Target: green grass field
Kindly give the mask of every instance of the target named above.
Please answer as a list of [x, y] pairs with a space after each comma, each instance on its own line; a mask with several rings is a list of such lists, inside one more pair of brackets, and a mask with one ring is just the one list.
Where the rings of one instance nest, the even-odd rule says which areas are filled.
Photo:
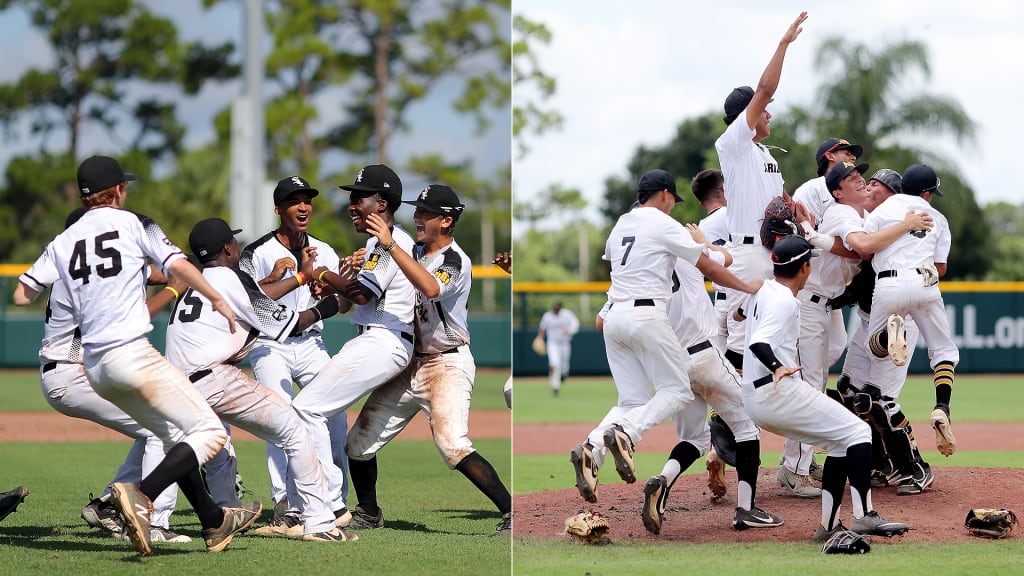
[[[697, 545], [684, 542], [632, 543], [598, 547], [577, 546], [566, 540], [517, 536], [514, 540], [514, 574], [554, 576], [620, 574], [661, 576], [665, 574], [841, 574], [961, 574], [975, 572], [977, 566], [1016, 573], [1024, 569], [1024, 538], [1016, 531], [1010, 539], [999, 541], [980, 540], [967, 544], [882, 543], [874, 546], [870, 554], [858, 557], [822, 555], [814, 543], [766, 543], [752, 544], [726, 543]], [[513, 425], [548, 422], [596, 424], [616, 401], [615, 387], [609, 378], [571, 378], [563, 387], [559, 397], [553, 399], [545, 378], [516, 378]], [[1024, 391], [1024, 375], [957, 377], [951, 406], [955, 426], [956, 422], [1023, 422], [1024, 415], [1019, 408]], [[518, 455], [513, 458], [515, 494], [573, 487], [574, 481], [566, 453], [551, 455]], [[934, 466], [992, 467], [1007, 468], [1007, 474], [1020, 474], [1024, 464], [1024, 453], [1000, 451], [957, 452], [952, 459], [943, 458], [932, 446], [930, 433], [925, 424], [922, 456]], [[913, 376], [903, 389], [901, 404], [913, 423], [926, 423], [935, 402], [930, 378]], [[636, 455], [637, 469], [656, 469], [664, 462], [665, 454], [640, 451]], [[778, 462], [779, 452], [762, 452], [762, 462], [769, 467]], [[694, 466], [688, 473], [704, 473], [703, 468]], [[979, 499], [983, 501], [984, 487], [979, 485]]]
[[[511, 573], [511, 539], [490, 537], [500, 517], [490, 501], [459, 473], [446, 468], [431, 441], [397, 440], [380, 452], [379, 500], [385, 515], [385, 529], [362, 532], [358, 542], [339, 544], [310, 543], [245, 535], [237, 538], [223, 554], [207, 553], [201, 541], [199, 522], [182, 495], [170, 525], [193, 538], [191, 544], [157, 544], [153, 557], [140, 558], [129, 543], [112, 539], [86, 527], [79, 515], [91, 492], [100, 493], [129, 448], [128, 441], [71, 443], [0, 443], [0, 491], [26, 484], [32, 492], [18, 510], [0, 523], [0, 575], [47, 575], [65, 573], [114, 575], [225, 575], [371, 573], [471, 575]], [[0, 411], [51, 411], [41, 395], [36, 371], [2, 371], [0, 377], [6, 395]], [[270, 503], [264, 442], [235, 442], [240, 470], [252, 498]], [[497, 371], [478, 374], [473, 409], [505, 409], [501, 389], [507, 374]], [[511, 480], [510, 439], [475, 440], [474, 444], [507, 483]], [[272, 513], [266, 510], [260, 523], [268, 522]]]

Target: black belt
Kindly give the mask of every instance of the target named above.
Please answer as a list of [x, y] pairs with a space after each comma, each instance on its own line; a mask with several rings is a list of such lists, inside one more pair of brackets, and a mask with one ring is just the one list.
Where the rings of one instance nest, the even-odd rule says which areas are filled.
[[809, 300], [809, 301], [816, 304], [823, 302], [827, 305], [831, 303], [833, 300], [818, 295], [813, 293]]
[[[400, 337], [411, 343], [414, 343], [414, 338], [412, 334], [395, 330], [395, 331], [399, 333]], [[367, 331], [373, 328], [380, 328], [382, 327], [370, 326], [364, 326], [360, 325], [358, 328], [358, 334], [362, 335], [364, 331]]]
[[755, 243], [756, 237], [754, 236], [737, 236], [730, 234], [730, 240], [737, 244], [744, 244], [751, 245]]
[[204, 378], [212, 373], [212, 369], [203, 369], [193, 373], [188, 376], [190, 382], [195, 383]]
[[46, 363], [42, 367], [42, 373], [46, 373], [55, 369], [57, 368], [58, 362], [54, 361]]
[[691, 346], [687, 348], [687, 354], [693, 355], [697, 353], [712, 347], [710, 340], [707, 340]]
[[[885, 270], [877, 273], [877, 279], [889, 278], [898, 276], [899, 272], [898, 270]], [[917, 268], [913, 270], [918, 274], [925, 274], [924, 270], [920, 268]]]
[[655, 306], [655, 301], [652, 299], [636, 299], [633, 303], [634, 307], [651, 307]]
[[414, 355], [421, 358], [424, 357], [428, 357], [433, 356], [437, 354], [455, 354], [459, 352], [459, 346], [457, 346], [440, 352], [434, 353], [427, 353], [415, 352]]
[[719, 292], [715, 292], [714, 300], [716, 301], [721, 300], [725, 300], [726, 298], [726, 293], [723, 291], [717, 291]]
[[774, 378], [774, 375], [767, 375], [753, 381], [753, 387], [756, 389], [773, 382]]

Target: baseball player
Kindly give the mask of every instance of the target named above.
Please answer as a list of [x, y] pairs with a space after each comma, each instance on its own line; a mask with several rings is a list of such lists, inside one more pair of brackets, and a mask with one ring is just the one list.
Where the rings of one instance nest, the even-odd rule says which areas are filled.
[[546, 347], [549, 364], [549, 381], [554, 397], [558, 396], [561, 383], [568, 377], [571, 357], [571, 339], [578, 332], [579, 322], [576, 316], [571, 310], [563, 308], [562, 301], [555, 301], [550, 311], [545, 312], [541, 319], [537, 338], [546, 339]]
[[[338, 273], [339, 258], [333, 248], [308, 232], [313, 211], [313, 200], [320, 192], [299, 176], [290, 176], [280, 180], [274, 190], [275, 213], [279, 216], [279, 227], [248, 244], [243, 248], [239, 268], [261, 284], [277, 281], [283, 278], [296, 278], [303, 249], [312, 248], [315, 252], [314, 267], [322, 265]], [[301, 388], [309, 384], [331, 358], [322, 337], [323, 323], [318, 321], [307, 327], [301, 334], [288, 335], [282, 341], [261, 333], [250, 355], [253, 373], [258, 382], [281, 395], [283, 399], [291, 402], [294, 392], [293, 381]], [[289, 528], [283, 517], [286, 513], [295, 518], [299, 510], [297, 503], [288, 501], [287, 494], [296, 494], [287, 475], [287, 459], [283, 450], [272, 442], [267, 444], [268, 469], [270, 473], [271, 497], [275, 504], [274, 528], [280, 531]], [[340, 484], [338, 495], [332, 505], [337, 517], [339, 527], [344, 527], [352, 518], [344, 503], [347, 496], [347, 460], [344, 449], [347, 415], [342, 412], [332, 417], [328, 423], [333, 461], [340, 472], [335, 478]], [[311, 278], [304, 278], [303, 287], [289, 292], [278, 302], [290, 310], [303, 311], [316, 304], [321, 286]]]
[[[471, 352], [467, 318], [469, 296], [472, 284], [472, 263], [453, 237], [455, 226], [465, 206], [449, 186], [433, 184], [423, 189], [416, 200], [406, 203], [415, 206], [416, 246], [413, 254], [392, 250], [392, 257], [417, 290], [415, 353], [409, 367], [398, 376], [371, 393], [349, 433], [347, 448], [351, 466], [352, 480], [359, 502], [353, 511], [353, 527], [376, 528], [383, 526], [383, 514], [376, 501], [377, 452], [401, 432], [421, 409], [426, 415], [435, 444], [449, 468], [458, 470], [495, 504], [501, 516], [494, 535], [511, 536], [512, 520], [511, 496], [491, 464], [475, 450], [468, 436], [468, 420], [475, 373], [475, 363]], [[385, 221], [375, 214], [367, 216], [368, 231], [383, 245], [390, 245], [392, 238]]]
[[797, 361], [797, 342], [800, 329], [800, 305], [796, 294], [804, 287], [811, 270], [811, 258], [815, 255], [811, 244], [799, 236], [789, 235], [777, 240], [772, 252], [774, 279], [766, 281], [758, 292], [750, 296], [737, 315], [746, 317], [747, 326], [742, 385], [744, 404], [751, 418], [757, 425], [794, 439], [826, 448], [828, 455], [824, 464], [822, 487], [822, 517], [814, 535], [815, 541], [826, 541], [836, 530], [845, 529], [837, 518], [845, 485], [849, 478], [852, 509], [851, 529], [857, 533], [887, 536], [901, 534], [910, 529], [906, 524], [887, 521], [873, 510], [870, 494], [871, 434], [868, 425], [837, 403], [801, 379], [798, 374], [803, 368]]
[[365, 247], [367, 258], [356, 277], [342, 276], [322, 266], [314, 270], [317, 280], [328, 284], [342, 296], [355, 303], [350, 321], [358, 327], [358, 335], [346, 343], [295, 397], [292, 404], [310, 428], [316, 451], [325, 467], [332, 494], [338, 494], [342, 473], [338, 468], [330, 465], [331, 442], [327, 428], [328, 419], [343, 412], [364, 395], [398, 375], [408, 365], [413, 351], [415, 290], [393, 259], [392, 250], [411, 252], [414, 242], [410, 235], [395, 224], [394, 213], [401, 206], [402, 184], [397, 174], [385, 164], [365, 166], [356, 176], [354, 184], [340, 186], [351, 193], [349, 210], [356, 232], [368, 234], [367, 216], [377, 213], [393, 230], [391, 243], [384, 245], [369, 237]]
[[[762, 141], [770, 135], [770, 121], [772, 116], [766, 109], [778, 86], [787, 48], [802, 32], [801, 26], [807, 18], [807, 12], [801, 12], [797, 19], [789, 26], [761, 77], [756, 89], [746, 86], [734, 89], [727, 98], [724, 105], [726, 130], [716, 141], [715, 145], [724, 179], [724, 192], [729, 209], [726, 215], [729, 238], [725, 248], [734, 257], [730, 271], [743, 280], [770, 278], [772, 269], [768, 251], [759, 240], [760, 227], [765, 208], [772, 198], [784, 193], [784, 181], [778, 164]], [[726, 356], [737, 370], [741, 370], [744, 338], [744, 325], [734, 320], [733, 313], [742, 297], [726, 290], [726, 299], [730, 307]]]
[[152, 500], [176, 481], [200, 519], [207, 550], [218, 552], [227, 547], [235, 534], [249, 528], [263, 509], [258, 501], [243, 508], [223, 508], [216, 505], [207, 492], [198, 468], [222, 448], [227, 438], [223, 425], [189, 381], [152, 346], [145, 335], [152, 327], [143, 301], [148, 257], [159, 264], [166, 275], [174, 275], [210, 300], [215, 310], [224, 315], [232, 332], [235, 316], [222, 298], [153, 221], [122, 209], [127, 196], [127, 181], [137, 177], [125, 173], [114, 158], [93, 155], [79, 166], [77, 180], [86, 212], [81, 219], [51, 241], [40, 258], [20, 278], [13, 297], [16, 305], [29, 305], [48, 286], [61, 281], [70, 297], [75, 321], [81, 327], [83, 358], [87, 378], [97, 392], [164, 440], [168, 455], [138, 484], [117, 482], [111, 487], [113, 499], [126, 522], [126, 530], [135, 548], [143, 555], [152, 554], [150, 517], [153, 509]]
[[[637, 196], [638, 206], [618, 219], [606, 242], [605, 257], [611, 262], [611, 286], [608, 292], [608, 309], [602, 326], [609, 366], [619, 394], [618, 401], [583, 443], [572, 447], [570, 458], [576, 473], [577, 487], [585, 500], [596, 503], [597, 475], [607, 449], [615, 460], [617, 473], [629, 484], [636, 480], [632, 454], [634, 445], [647, 430], [687, 407], [694, 399], [687, 373], [691, 359], [680, 346], [665, 310], [674, 285], [672, 273], [677, 259], [682, 259], [707, 273], [713, 265], [688, 230], [668, 215], [677, 202], [683, 200], [676, 192], [675, 179], [665, 170], [651, 170], [640, 178]], [[722, 277], [715, 278], [724, 285], [752, 291], [757, 285]]]
[[212, 218], [197, 222], [189, 236], [190, 247], [203, 266], [203, 276], [224, 298], [238, 319], [239, 330], [232, 334], [223, 318], [212, 310], [208, 299], [190, 288], [177, 300], [167, 327], [167, 356], [171, 363], [180, 368], [221, 418], [283, 449], [287, 457], [289, 475], [293, 479], [296, 493], [289, 501], [301, 505], [301, 523], [297, 517], [291, 525], [303, 525], [302, 533], [296, 530], [292, 533], [306, 541], [343, 542], [358, 539], [337, 528], [323, 470], [312, 448], [312, 441], [304, 424], [282, 396], [252, 380], [235, 365], [246, 357], [260, 333], [279, 341], [339, 312], [339, 303], [334, 295], [327, 296], [309, 310], [296, 312], [279, 303], [284, 292], [303, 286], [303, 279], [312, 278], [311, 248], [302, 254], [300, 270], [295, 276], [282, 279], [267, 287], [268, 294], [249, 276], [239, 270], [240, 247], [234, 235], [242, 231], [233, 229], [222, 219]]
[[[837, 384], [837, 391], [847, 406], [871, 425], [873, 434], [873, 463], [872, 480], [873, 486], [895, 485], [898, 496], [920, 494], [935, 481], [929, 464], [922, 458], [908, 421], [895, 401], [884, 400], [877, 388], [865, 388], [871, 364], [872, 355], [868, 343], [868, 329], [875, 275], [870, 265], [865, 265], [847, 289], [856, 299], [857, 328], [852, 335], [842, 373]], [[869, 213], [889, 197], [901, 190], [902, 175], [892, 169], [881, 169], [872, 176], [868, 184], [869, 197], [864, 210]], [[908, 347], [908, 362], [901, 366], [894, 363], [882, 363], [881, 368], [887, 372], [884, 381], [902, 383], [894, 389], [897, 397], [907, 376], [910, 358], [916, 345], [919, 332], [913, 318], [908, 316], [905, 320], [905, 337]]]
[[900, 194], [894, 195], [878, 206], [865, 220], [865, 230], [870, 232], [886, 226], [907, 210], [927, 212], [936, 224], [931, 230], [902, 235], [899, 239], [875, 254], [872, 263], [876, 276], [869, 327], [869, 346], [873, 353], [867, 383], [878, 388], [883, 399], [894, 402], [903, 382], [890, 380], [885, 362], [905, 363], [907, 355], [903, 332], [903, 316], [913, 317], [928, 348], [930, 364], [934, 374], [936, 404], [931, 416], [931, 423], [936, 433], [936, 448], [948, 458], [956, 450], [956, 441], [951, 429], [949, 408], [955, 367], [959, 360], [959, 351], [951, 336], [950, 327], [937, 280], [946, 273], [946, 263], [951, 241], [948, 224], [944, 216], [930, 205], [934, 196], [942, 196], [939, 179], [933, 169], [924, 164], [913, 164], [903, 174]]
[[0, 493], [0, 522], [10, 514], [16, 511], [18, 507], [29, 493], [29, 490], [24, 486], [18, 486], [10, 491]]

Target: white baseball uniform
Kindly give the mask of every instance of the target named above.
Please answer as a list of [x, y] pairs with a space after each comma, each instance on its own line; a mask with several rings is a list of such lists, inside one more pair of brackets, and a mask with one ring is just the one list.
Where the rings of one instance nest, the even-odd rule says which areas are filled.
[[475, 451], [468, 436], [468, 423], [471, 398], [475, 377], [475, 362], [469, 346], [470, 336], [468, 329], [467, 306], [472, 283], [472, 262], [454, 240], [449, 246], [424, 258], [418, 245], [414, 254], [421, 265], [436, 278], [440, 292], [432, 299], [417, 291], [415, 322], [416, 343], [414, 358], [401, 374], [373, 391], [366, 401], [348, 436], [347, 450], [350, 458], [364, 460], [370, 458], [401, 432], [419, 411], [423, 411], [430, 426], [435, 444], [446, 464], [453, 470], [466, 456]]
[[250, 432], [283, 450], [296, 492], [288, 494], [289, 503], [300, 504], [305, 534], [327, 532], [334, 528], [334, 518], [325, 475], [313, 449], [308, 430], [286, 399], [251, 379], [235, 365], [246, 357], [260, 334], [281, 342], [293, 331], [298, 320], [298, 313], [270, 299], [247, 273], [223, 266], [204, 267], [203, 274], [209, 284], [221, 294], [236, 316], [236, 333], [231, 333], [226, 319], [214, 310], [211, 303], [202, 295], [191, 289], [186, 290], [176, 302], [167, 327], [167, 356], [171, 363], [183, 370], [216, 413], [230, 423]]
[[[335, 466], [331, 466], [331, 439], [327, 429], [328, 419], [346, 410], [361, 397], [400, 374], [409, 364], [413, 349], [415, 289], [387, 251], [373, 236], [366, 243], [367, 258], [356, 279], [375, 296], [365, 304], [355, 304], [350, 321], [358, 327], [358, 335], [344, 344], [340, 351], [332, 357], [311, 382], [294, 397], [293, 405], [310, 428], [316, 450], [325, 468], [332, 495], [336, 495], [335, 510], [345, 503], [340, 492], [343, 473]], [[411, 253], [415, 242], [406, 231], [396, 224], [391, 234], [397, 245], [394, 249]]]
[[[704, 234], [707, 241], [718, 246], [724, 246], [728, 241], [727, 214], [728, 206], [722, 206], [711, 211], [704, 218], [699, 221], [698, 226]], [[715, 316], [718, 328], [718, 334], [712, 341], [723, 351], [727, 345], [729, 308], [725, 288], [712, 282]]]
[[[951, 362], [954, 368], [959, 361], [959, 351], [952, 338], [949, 322], [938, 285], [925, 286], [918, 268], [947, 261], [951, 240], [947, 219], [920, 196], [897, 194], [888, 198], [865, 219], [865, 231], [871, 232], [902, 222], [908, 210], [927, 213], [933, 218], [933, 229], [926, 231], [905, 233], [891, 244], [875, 254], [872, 263], [876, 276], [869, 327], [870, 334], [883, 330], [890, 314], [913, 317], [928, 348], [930, 365], [933, 369], [940, 362]], [[887, 375], [882, 363], [890, 362], [889, 358], [873, 358], [869, 375], [868, 382], [880, 388], [884, 396], [897, 397], [903, 382], [884, 381]]]
[[81, 329], [86, 376], [98, 394], [113, 403], [163, 440], [167, 450], [180, 441], [189, 444], [201, 465], [213, 457], [225, 445], [227, 434], [219, 419], [183, 373], [168, 362], [152, 345], [145, 336], [152, 328], [146, 304], [145, 282], [149, 272], [148, 258], [158, 263], [168, 275], [168, 263], [184, 256], [152, 219], [110, 206], [91, 208], [74, 224], [55, 238], [27, 272], [19, 280], [33, 290], [40, 291], [60, 281], [70, 298], [74, 321]]
[[621, 216], [613, 228], [606, 243], [605, 258], [611, 262], [611, 286], [608, 292], [609, 305], [603, 331], [609, 366], [618, 391], [618, 402], [589, 435], [596, 465], [601, 466], [606, 449], [602, 435], [605, 429], [618, 423], [634, 444], [639, 442], [644, 432], [685, 408], [694, 398], [688, 377], [689, 357], [680, 346], [667, 315], [667, 303], [672, 293], [672, 274], [677, 258], [695, 264], [703, 250], [682, 225], [656, 208], [640, 206]]
[[[752, 140], [756, 133], [755, 129], [747, 125], [745, 114], [741, 112], [737, 118], [716, 141], [715, 145], [724, 179], [725, 194], [728, 206], [727, 219], [729, 238], [726, 248], [734, 259], [729, 271], [743, 280], [748, 281], [758, 278], [771, 278], [773, 273], [769, 251], [760, 243], [760, 226], [764, 216], [764, 211], [771, 199], [783, 193], [784, 181], [779, 166], [765, 146]], [[726, 292], [730, 310], [728, 317], [728, 349], [737, 352], [744, 350], [745, 323], [735, 321], [733, 313], [744, 297], [743, 293], [728, 288]]]
[[571, 339], [579, 331], [579, 321], [575, 314], [567, 308], [561, 308], [558, 312], [548, 311], [542, 316], [539, 327], [545, 331], [547, 352], [550, 370], [550, 385], [552, 389], [559, 390], [562, 379], [569, 375], [571, 356]]
[[[331, 358], [321, 335], [324, 323], [316, 322], [300, 334], [279, 340], [262, 335], [258, 338], [249, 357], [254, 376], [263, 385], [274, 391], [290, 403], [294, 395], [293, 380], [301, 388], [309, 383]], [[295, 270], [286, 271], [285, 277], [293, 277], [301, 260], [301, 250], [292, 251], [277, 238], [275, 230], [244, 246], [239, 265], [240, 269], [258, 282], [270, 275], [276, 262], [282, 258], [290, 258], [296, 263]], [[273, 443], [267, 442], [268, 469], [270, 473], [271, 497], [276, 504], [290, 493], [294, 494], [295, 488], [287, 474], [287, 462], [285, 452]], [[334, 464], [342, 471], [342, 497], [347, 497], [347, 457], [345, 453], [345, 435], [347, 428], [347, 414], [343, 411], [330, 419], [328, 423]], [[305, 246], [316, 248], [315, 266], [325, 266], [334, 273], [338, 272], [339, 257], [330, 245], [307, 233]], [[307, 285], [286, 293], [278, 302], [291, 310], [302, 312], [317, 303]], [[289, 510], [297, 510], [296, 503], [289, 502]]]

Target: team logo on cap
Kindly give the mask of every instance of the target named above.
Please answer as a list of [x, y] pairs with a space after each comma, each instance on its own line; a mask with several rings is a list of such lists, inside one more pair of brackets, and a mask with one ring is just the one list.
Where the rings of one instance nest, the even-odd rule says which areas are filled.
[[306, 184], [301, 178], [297, 176], [293, 176], [291, 179], [294, 184], [301, 187], [306, 186]]
[[362, 180], [363, 174], [363, 170], [361, 169], [356, 176], [355, 181], [356, 183], [360, 183]]
[[428, 186], [421, 191], [419, 198], [421, 200], [425, 200], [427, 199], [430, 187]]

